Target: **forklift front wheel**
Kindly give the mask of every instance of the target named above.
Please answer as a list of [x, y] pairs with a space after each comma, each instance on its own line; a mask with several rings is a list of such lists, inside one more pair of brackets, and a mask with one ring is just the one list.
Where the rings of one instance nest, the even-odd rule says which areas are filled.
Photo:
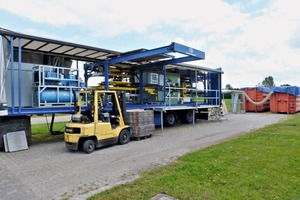
[[119, 135], [119, 142], [121, 145], [126, 144], [130, 141], [130, 134], [129, 130], [125, 129], [123, 129]]
[[95, 148], [95, 142], [93, 140], [89, 139], [85, 141], [83, 145], [83, 151], [89, 154], [93, 152]]

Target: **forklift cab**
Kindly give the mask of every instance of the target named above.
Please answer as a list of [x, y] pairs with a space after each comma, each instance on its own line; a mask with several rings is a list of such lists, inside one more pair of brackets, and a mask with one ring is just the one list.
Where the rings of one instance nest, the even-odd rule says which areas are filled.
[[[91, 93], [90, 91], [81, 91], [79, 96], [82, 97], [78, 99], [78, 106], [76, 106], [76, 113], [72, 117], [72, 121], [66, 125], [65, 138], [66, 145], [68, 149], [76, 150], [82, 147], [85, 152], [90, 153], [96, 148], [94, 147], [100, 147], [116, 143], [125, 144], [129, 142], [131, 135], [131, 128], [127, 125], [125, 125], [123, 114], [125, 114], [125, 107], [123, 107], [122, 102], [126, 102], [121, 100], [119, 102], [119, 97], [116, 91], [108, 91], [96, 90]], [[82, 111], [82, 101], [85, 93], [89, 93], [93, 94], [93, 103], [88, 110]], [[125, 96], [121, 98], [125, 98]]]

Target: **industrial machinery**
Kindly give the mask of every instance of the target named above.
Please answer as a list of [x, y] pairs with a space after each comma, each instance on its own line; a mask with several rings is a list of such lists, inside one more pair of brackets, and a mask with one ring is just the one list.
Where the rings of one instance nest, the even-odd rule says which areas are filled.
[[[92, 88], [95, 92], [100, 90], [124, 92], [127, 110], [152, 111], [154, 120], [150, 122], [151, 126], [148, 130], [153, 130], [152, 123], [156, 126], [173, 126], [176, 122], [193, 123], [197, 119], [207, 119], [210, 108], [219, 108], [221, 104], [221, 79], [223, 72], [221, 68], [213, 69], [187, 64], [187, 62], [205, 59], [205, 52], [183, 45], [174, 42], [168, 45], [148, 50], [141, 49], [125, 52], [120, 52], [45, 38], [14, 32], [0, 27], [0, 149], [4, 148], [3, 136], [10, 132], [25, 131], [27, 142], [31, 144], [31, 122], [30, 117], [34, 115], [52, 115], [50, 131], [53, 135], [60, 132], [52, 130], [55, 114], [76, 114], [66, 130], [69, 143], [76, 143], [77, 147], [93, 148], [99, 146], [108, 141], [118, 142], [120, 134], [129, 131], [120, 112], [114, 112], [113, 108], [116, 104], [109, 105], [109, 99], [104, 98], [107, 108], [100, 117], [98, 109], [94, 110], [95, 115], [91, 118], [86, 117], [87, 101], [76, 110], [74, 105], [79, 97], [84, 97], [86, 93], [80, 92], [91, 86], [87, 81], [97, 80], [99, 84]], [[89, 137], [95, 139], [84, 144], [81, 140], [75, 141], [76, 135], [80, 135], [85, 139]], [[95, 136], [100, 126], [107, 130], [107, 135]], [[140, 121], [134, 125], [146, 124]], [[107, 97], [115, 95], [106, 93]], [[133, 127], [133, 137], [136, 134]], [[105, 117], [110, 121], [104, 121]], [[140, 126], [135, 130], [140, 130]]]
[[178, 121], [185, 123], [193, 123], [197, 119], [208, 119], [209, 108], [214, 108], [218, 109], [221, 104], [221, 74], [223, 73], [221, 69], [210, 69], [203, 67], [181, 63], [190, 61], [201, 60], [205, 58], [205, 52], [173, 42], [170, 45], [150, 50], [142, 49], [123, 53], [117, 56], [113, 56], [104, 61], [88, 63], [84, 64], [86, 83], [90, 77], [101, 77], [102, 82], [96, 88], [107, 90], [120, 91], [125, 91], [127, 96], [126, 101], [128, 110], [141, 109], [154, 111], [154, 120], [156, 126], [172, 126]]
[[[65, 138], [66, 147], [71, 150], [83, 149], [83, 151], [87, 153], [92, 153], [96, 147], [97, 148], [117, 143], [124, 144], [128, 143], [130, 141], [131, 133], [131, 128], [127, 125], [125, 125], [124, 118], [125, 110], [120, 108], [124, 108], [123, 100], [120, 102], [116, 91], [90, 90], [86, 90], [84, 91], [80, 91], [79, 94], [78, 105], [76, 105], [76, 114], [72, 115], [71, 122], [66, 124], [64, 139]], [[82, 110], [82, 104], [87, 94], [92, 95], [94, 99], [90, 105], [88, 110]], [[123, 94], [119, 96], [122, 98]]]

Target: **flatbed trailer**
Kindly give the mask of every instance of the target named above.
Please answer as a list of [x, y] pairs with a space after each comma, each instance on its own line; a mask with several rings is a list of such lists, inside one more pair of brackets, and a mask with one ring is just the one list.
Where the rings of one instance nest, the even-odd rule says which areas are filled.
[[125, 91], [128, 97], [126, 103], [127, 110], [136, 109], [142, 109], [153, 110], [155, 113], [155, 125], [163, 127], [164, 125], [168, 126], [172, 126], [178, 121], [186, 123], [194, 123], [195, 119], [200, 118], [207, 119], [211, 108], [219, 109], [221, 105], [221, 81], [222, 69], [213, 69], [182, 63], [190, 61], [201, 60], [205, 58], [205, 53], [199, 50], [176, 43], [171, 43], [170, 45], [149, 50], [143, 49], [133, 51], [121, 54], [104, 61], [93, 63], [87, 63], [85, 66], [85, 80], [88, 81], [90, 77], [101, 76], [103, 81], [94, 89]]
[[[174, 114], [174, 119], [187, 123], [191, 123], [202, 114], [206, 116], [209, 109], [221, 107], [221, 80], [222, 70], [186, 64], [186, 62], [205, 59], [205, 53], [196, 49], [176, 43], [153, 49], [140, 49], [123, 53], [116, 51], [39, 37], [14, 32], [0, 27], [0, 129], [0, 149], [3, 148], [2, 136], [9, 132], [25, 130], [29, 144], [31, 140], [31, 130], [30, 117], [34, 115], [52, 115], [51, 127], [53, 126], [55, 114], [75, 114], [75, 101], [79, 90], [87, 88], [89, 77], [101, 77], [103, 81], [96, 88], [107, 90], [113, 90], [124, 91], [127, 95], [126, 106], [128, 110], [139, 109], [153, 110], [155, 114], [155, 125], [172, 125], [170, 115]], [[189, 120], [182, 118], [182, 114], [188, 115]], [[82, 62], [85, 63], [82, 70], [78, 64]], [[83, 74], [85, 80], [80, 80]], [[86, 106], [88, 103], [88, 97], [86, 97]], [[202, 87], [197, 86], [201, 83]]]

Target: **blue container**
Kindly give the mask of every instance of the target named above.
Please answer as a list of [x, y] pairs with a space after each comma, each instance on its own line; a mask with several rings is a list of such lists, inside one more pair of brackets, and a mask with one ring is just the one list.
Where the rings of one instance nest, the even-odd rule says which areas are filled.
[[71, 79], [75, 80], [76, 79], [76, 75], [74, 75], [66, 74], [65, 77], [67, 79]]
[[75, 81], [69, 81], [68, 86], [77, 86], [77, 82]]
[[161, 126], [161, 113], [154, 112], [154, 122], [155, 126]]
[[80, 87], [85, 87], [85, 82], [80, 82]]
[[[40, 103], [73, 103], [74, 101], [74, 97], [73, 93], [67, 90], [60, 90], [58, 91], [54, 89], [47, 89], [42, 92], [41, 91], [40, 98]], [[78, 91], [75, 91], [76, 95], [76, 100], [78, 97]], [[37, 99], [37, 96], [36, 97]]]
[[46, 77], [45, 75], [45, 77], [52, 78], [57, 78], [57, 73], [55, 72], [45, 72]]

